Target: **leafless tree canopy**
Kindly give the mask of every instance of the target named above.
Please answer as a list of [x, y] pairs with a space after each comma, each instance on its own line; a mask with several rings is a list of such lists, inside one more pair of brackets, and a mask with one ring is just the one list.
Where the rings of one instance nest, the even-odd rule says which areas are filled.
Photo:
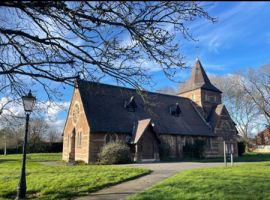
[[[47, 94], [47, 100], [61, 100], [61, 94], [58, 87], [64, 87], [64, 83], [73, 86], [76, 78], [81, 77], [87, 80], [98, 81], [107, 74], [120, 84], [129, 84], [136, 88], [140, 88], [144, 85], [154, 84], [152, 76], [144, 65], [148, 62], [152, 62], [160, 67], [168, 78], [172, 80], [176, 70], [185, 68], [184, 55], [179, 52], [180, 43], [174, 40], [179, 31], [185, 39], [195, 41], [183, 22], [193, 21], [199, 18], [205, 18], [213, 22], [217, 22], [218, 18], [211, 18], [205, 8], [211, 5], [203, 6], [195, 2], [166, 1], [162, 2], [121, 2], [117, 1], [101, 2], [75, 2], [53, 1], [48, 2], [34, 1], [0, 1], [0, 73], [1, 77], [0, 86], [1, 96], [17, 98], [26, 94], [33, 85], [38, 84], [42, 85]], [[59, 84], [51, 84], [55, 81]]]

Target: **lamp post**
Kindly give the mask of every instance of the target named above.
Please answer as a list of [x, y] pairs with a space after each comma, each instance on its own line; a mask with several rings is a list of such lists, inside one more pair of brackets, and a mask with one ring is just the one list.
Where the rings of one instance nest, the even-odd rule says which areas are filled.
[[29, 120], [29, 116], [31, 113], [35, 104], [36, 98], [32, 96], [31, 91], [32, 90], [30, 90], [27, 96], [22, 96], [23, 104], [26, 115], [26, 120], [25, 135], [24, 140], [23, 155], [21, 173], [20, 178], [17, 190], [17, 195], [16, 200], [22, 199], [26, 199], [26, 195], [25, 197], [26, 191], [26, 187], [25, 168], [26, 152], [27, 142], [28, 128]]

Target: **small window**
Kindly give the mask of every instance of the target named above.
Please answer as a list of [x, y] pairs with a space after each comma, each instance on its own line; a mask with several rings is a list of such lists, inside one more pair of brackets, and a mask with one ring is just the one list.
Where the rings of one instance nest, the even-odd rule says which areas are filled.
[[216, 103], [217, 99], [216, 94], [214, 97], [214, 100]]
[[190, 137], [186, 137], [185, 140], [185, 145], [190, 144], [192, 144], [192, 138]]
[[268, 137], [265, 137], [265, 141], [268, 141]]
[[211, 142], [210, 138], [205, 138], [205, 148], [210, 149], [211, 147]]
[[81, 147], [82, 145], [82, 132], [78, 132], [77, 137], [77, 147]]
[[116, 142], [116, 134], [107, 134], [106, 139], [106, 144], [110, 142]]
[[196, 97], [194, 93], [193, 92], [192, 99], [193, 100], [195, 100]]
[[135, 110], [137, 106], [135, 102], [133, 95], [129, 100], [126, 100], [124, 104], [124, 108], [125, 108], [130, 112], [135, 112]]
[[208, 96], [206, 92], [205, 96], [205, 100], [208, 100]]
[[70, 135], [68, 134], [68, 135], [67, 147], [69, 147], [69, 145]]

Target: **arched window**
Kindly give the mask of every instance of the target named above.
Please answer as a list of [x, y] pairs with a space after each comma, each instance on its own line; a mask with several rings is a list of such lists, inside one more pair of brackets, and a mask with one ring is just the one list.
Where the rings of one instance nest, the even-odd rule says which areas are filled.
[[106, 144], [110, 142], [116, 142], [116, 134], [107, 134], [105, 140], [106, 140]]
[[70, 135], [68, 134], [67, 147], [69, 147], [69, 145]]
[[196, 98], [195, 93], [193, 93], [192, 96], [192, 100], [195, 100]]
[[81, 147], [82, 145], [82, 132], [78, 132], [77, 137], [77, 147]]
[[208, 96], [206, 92], [205, 96], [205, 100], [208, 100]]
[[211, 142], [210, 138], [205, 138], [205, 148], [210, 149], [211, 147]]
[[185, 140], [185, 145], [190, 144], [192, 144], [192, 138], [190, 137], [186, 137]]

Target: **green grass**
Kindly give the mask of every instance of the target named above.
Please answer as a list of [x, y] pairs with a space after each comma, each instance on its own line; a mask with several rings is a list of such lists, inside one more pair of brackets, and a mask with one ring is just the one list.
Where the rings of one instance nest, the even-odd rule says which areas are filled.
[[[266, 161], [270, 161], [270, 153], [259, 153], [251, 152], [249, 153], [244, 153], [243, 156], [240, 157], [240, 156], [232, 160], [235, 162], [255, 162]], [[218, 158], [200, 159], [185, 159], [181, 158], [179, 159], [161, 159], [161, 161], [172, 162], [178, 161], [185, 162], [224, 162], [224, 158]], [[262, 154], [262, 156], [258, 156], [257, 154]], [[228, 158], [227, 161], [227, 162], [231, 162]]]
[[252, 199], [257, 200], [265, 200], [270, 199], [270, 162], [260, 162], [262, 163], [243, 164], [224, 167], [207, 168], [185, 171], [163, 181], [158, 183], [146, 191], [144, 191], [128, 198], [128, 200], [146, 200], [167, 199], [200, 200], [204, 199], [217, 200], [237, 200], [241, 199], [250, 200]]
[[[77, 166], [49, 166], [36, 163], [38, 161], [62, 160], [61, 154], [26, 154], [32, 159], [27, 160], [26, 167], [27, 197], [41, 199], [70, 199], [74, 197], [83, 196], [91, 192], [131, 179], [150, 172], [150, 170], [133, 168], [128, 167], [106, 166], [79, 165]], [[0, 199], [15, 199], [16, 195], [16, 192], [20, 176], [22, 155], [10, 155], [6, 156], [0, 155]]]

